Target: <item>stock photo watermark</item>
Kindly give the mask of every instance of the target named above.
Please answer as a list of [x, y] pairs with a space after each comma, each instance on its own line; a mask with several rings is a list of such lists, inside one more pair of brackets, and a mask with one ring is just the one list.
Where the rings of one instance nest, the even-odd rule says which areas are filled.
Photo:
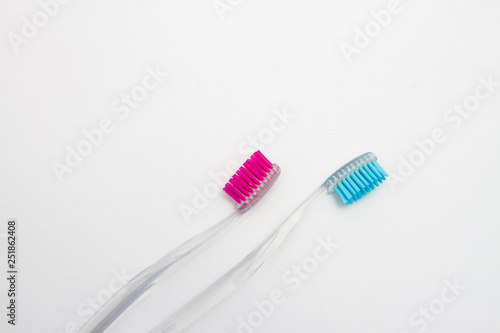
[[133, 278], [133, 276], [126, 273], [124, 267], [119, 271], [113, 270], [111, 273], [112, 277], [108, 282], [106, 287], [98, 291], [94, 296], [90, 296], [76, 306], [75, 312], [78, 317], [79, 318], [66, 323], [63, 330], [57, 333], [76, 333], [83, 324], [95, 313], [121, 288]]
[[442, 121], [451, 128], [447, 130], [442, 125], [433, 129], [429, 137], [414, 141], [416, 148], [409, 153], [406, 157], [399, 155], [399, 163], [396, 172], [390, 173], [388, 181], [392, 190], [396, 190], [396, 185], [404, 182], [415, 173], [418, 167], [422, 166], [437, 150], [439, 146], [447, 141], [450, 130], [455, 131], [459, 130], [462, 126], [464, 121], [470, 118], [480, 107], [482, 103], [491, 98], [500, 86], [500, 81], [496, 81], [492, 74], [485, 76], [480, 76], [478, 79], [479, 83], [475, 87], [472, 93], [464, 98], [459, 103], [455, 103], [442, 113]]
[[231, 13], [243, 3], [243, 0], [214, 0], [212, 4], [218, 16], [221, 21], [225, 20], [227, 14]]
[[441, 291], [438, 297], [434, 298], [416, 311], [411, 314], [408, 318], [409, 325], [413, 328], [411, 331], [402, 331], [399, 333], [409, 333], [416, 330], [418, 333], [422, 333], [426, 331], [432, 323], [433, 323], [461, 296], [463, 291], [466, 290], [466, 286], [459, 283], [458, 278], [454, 278], [452, 281], [448, 279], [443, 281], [445, 286]]
[[[52, 168], [59, 181], [62, 182], [65, 174], [71, 174], [86, 158], [92, 154], [93, 150], [102, 144], [107, 136], [115, 130], [117, 122], [110, 117], [103, 117], [97, 124], [95, 128], [81, 130], [81, 139], [73, 146], [68, 145], [65, 147], [66, 151], [65, 157], [62, 162], [56, 161], [52, 162]], [[158, 88], [168, 75], [168, 73], [161, 70], [160, 66], [156, 65], [155, 69], [149, 66], [144, 69], [146, 73], [143, 77], [140, 84], [135, 85], [129, 92], [120, 94], [122, 95], [113, 101], [110, 108], [112, 113], [116, 114], [119, 120], [123, 121], [130, 115], [132, 111], [138, 108], [151, 92]]]
[[[208, 176], [211, 180], [204, 185], [193, 189], [193, 196], [190, 203], [186, 203], [182, 202], [178, 205], [178, 209], [183, 219], [186, 223], [190, 223], [193, 216], [199, 215], [201, 211], [208, 207], [211, 200], [220, 195], [225, 184], [229, 179], [237, 170], [241, 163], [235, 160], [231, 160], [226, 163], [225, 169], [217, 172], [209, 172]], [[296, 119], [296, 115], [290, 112], [284, 107], [282, 109], [273, 109], [273, 116], [268, 120], [268, 124], [254, 134], [249, 136], [237, 146], [237, 152], [243, 156], [247, 156], [258, 150], [263, 149], [274, 140], [277, 134], [285, 130], [292, 120]]]
[[18, 226], [18, 219], [8, 219], [6, 222], [5, 246], [6, 254], [5, 256], [6, 260], [6, 273], [7, 287], [5, 295], [7, 296], [6, 316], [8, 325], [16, 326], [18, 311], [18, 299], [19, 287], [18, 283], [19, 277], [18, 269], [19, 265], [18, 254], [19, 247]]
[[374, 39], [378, 37], [382, 32], [385, 29], [392, 23], [394, 18], [402, 13], [406, 6], [399, 0], [391, 0], [386, 5], [384, 9], [370, 11], [370, 20], [366, 22], [361, 29], [358, 25], [354, 29], [354, 36], [351, 42], [342, 41], [339, 46], [344, 57], [347, 63], [351, 63], [353, 56], [358, 55], [372, 43]]
[[297, 264], [292, 265], [291, 267], [282, 273], [281, 277], [282, 287], [274, 289], [270, 292], [268, 297], [262, 300], [255, 300], [252, 304], [254, 309], [246, 315], [236, 317], [237, 326], [233, 332], [240, 333], [253, 333], [259, 328], [263, 326], [266, 321], [275, 313], [277, 307], [285, 303], [287, 299], [287, 293], [298, 291], [305, 281], [309, 280], [318, 269], [320, 265], [329, 259], [340, 246], [340, 244], [333, 242], [329, 235], [325, 238], [317, 238], [317, 244], [312, 253]]
[[27, 44], [39, 34], [40, 30], [47, 26], [53, 18], [59, 14], [62, 8], [62, 6], [68, 4], [72, 0], [42, 0], [38, 2], [38, 8], [30, 17], [24, 16], [21, 19], [21, 25], [19, 33], [13, 32], [8, 32], [7, 37], [13, 50], [17, 53], [19, 52], [21, 46]]

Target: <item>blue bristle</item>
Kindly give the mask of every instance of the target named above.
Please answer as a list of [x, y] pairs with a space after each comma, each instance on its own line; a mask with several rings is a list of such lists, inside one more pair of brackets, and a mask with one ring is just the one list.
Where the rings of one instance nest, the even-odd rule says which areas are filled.
[[348, 203], [348, 201], [345, 197], [342, 192], [339, 188], [340, 187], [336, 186], [333, 188], [335, 191], [347, 206]]
[[388, 175], [385, 171], [378, 163], [376, 160], [373, 160], [372, 163], [377, 169], [384, 177], [388, 177]]
[[366, 171], [373, 181], [373, 182], [377, 187], [378, 185], [378, 179], [368, 167], [366, 164], [361, 167]]
[[363, 167], [360, 167], [359, 170], [361, 174], [364, 178], [366, 182], [367, 182], [370, 189], [374, 189], [373, 181], [372, 179], [364, 169]]
[[374, 160], [372, 161], [359, 166], [358, 169], [346, 174], [340, 179], [337, 182], [333, 189], [347, 206], [360, 199], [385, 180], [388, 175], [380, 165]]
[[363, 195], [366, 193], [365, 189], [366, 185], [364, 185], [360, 179], [356, 176], [355, 172], [351, 172], [350, 176], [351, 178], [358, 186]]
[[361, 191], [361, 190], [355, 183], [351, 177], [351, 175], [350, 175], [346, 176], [347, 183], [348, 182], [355, 192], [356, 193], [360, 193]]
[[351, 201], [352, 199], [352, 195], [344, 186], [342, 181], [339, 181], [338, 185], [341, 190], [348, 201]]
[[342, 181], [342, 183], [352, 196], [355, 197], [355, 196], [357, 192], [350, 184], [347, 180], [347, 178], [344, 178]]
[[365, 188], [370, 186], [369, 185], [369, 184], [364, 177], [360, 174], [359, 170], [355, 170], [354, 173], [357, 177], [365, 186]]
[[373, 163], [368, 163], [368, 167], [378, 179], [379, 180], [383, 180], [386, 178], [371, 164]]

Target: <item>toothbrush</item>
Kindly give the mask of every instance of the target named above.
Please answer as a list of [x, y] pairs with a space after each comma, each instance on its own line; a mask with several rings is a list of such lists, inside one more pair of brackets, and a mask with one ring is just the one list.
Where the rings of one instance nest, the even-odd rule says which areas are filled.
[[279, 166], [270, 162], [260, 151], [256, 151], [238, 170], [224, 187], [224, 191], [230, 195], [236, 202], [236, 211], [213, 226], [204, 231], [178, 246], [137, 275], [115, 294], [80, 328], [79, 333], [98, 333], [103, 332], [131, 305], [162, 278], [172, 271], [178, 264], [201, 250], [236, 223], [239, 217], [255, 205], [267, 192], [279, 176], [281, 171]]
[[377, 162], [377, 157], [372, 153], [365, 153], [349, 162], [336, 171], [299, 206], [295, 210], [268, 238], [250, 253], [241, 261], [212, 284], [172, 315], [155, 327], [150, 333], [177, 333], [183, 331], [217, 305], [223, 301], [252, 277], [265, 262], [271, 254], [275, 252], [302, 218], [307, 209], [311, 207], [314, 202], [326, 193], [336, 193], [345, 204], [349, 205], [360, 199], [385, 180], [388, 175]]

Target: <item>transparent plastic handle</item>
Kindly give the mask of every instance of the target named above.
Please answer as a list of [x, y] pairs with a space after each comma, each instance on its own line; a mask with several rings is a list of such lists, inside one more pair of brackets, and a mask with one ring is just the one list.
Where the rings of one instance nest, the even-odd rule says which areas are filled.
[[102, 333], [134, 302], [154, 285], [162, 278], [172, 271], [174, 265], [179, 263], [189, 256], [193, 254], [206, 246], [214, 240], [216, 236], [220, 235], [236, 222], [241, 215], [237, 211], [208, 229], [178, 246], [136, 276], [123, 287], [96, 312], [78, 332], [81, 333]]
[[253, 276], [269, 257], [273, 253], [275, 252], [298, 223], [310, 205], [321, 196], [327, 193], [327, 188], [322, 185], [316, 190], [261, 244], [230, 270], [181, 308], [153, 329], [150, 333], [177, 333], [182, 332], [223, 301]]

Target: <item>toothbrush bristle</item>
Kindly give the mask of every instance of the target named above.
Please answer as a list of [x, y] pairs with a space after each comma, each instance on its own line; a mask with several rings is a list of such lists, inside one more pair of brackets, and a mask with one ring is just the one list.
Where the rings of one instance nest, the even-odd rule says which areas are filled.
[[274, 182], [281, 172], [279, 166], [270, 162], [260, 151], [256, 151], [237, 171], [226, 184], [223, 190], [232, 198], [236, 201], [238, 210], [243, 213], [252, 207], [268, 190], [274, 183]]
[[325, 183], [329, 192], [333, 192], [337, 193], [344, 203], [348, 205], [360, 199], [384, 181], [388, 175], [384, 169], [377, 163], [376, 156], [372, 153], [366, 153], [346, 164], [332, 175]]

